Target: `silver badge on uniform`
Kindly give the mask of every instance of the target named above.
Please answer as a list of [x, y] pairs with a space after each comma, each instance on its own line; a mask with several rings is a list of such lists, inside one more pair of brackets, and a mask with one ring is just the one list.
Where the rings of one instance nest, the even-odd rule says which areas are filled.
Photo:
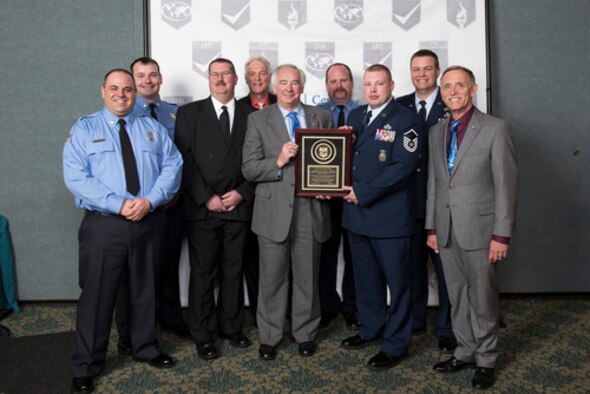
[[150, 142], [154, 142], [155, 140], [153, 132], [149, 131], [147, 134], [147, 137]]
[[418, 146], [418, 134], [412, 129], [404, 133], [403, 144], [404, 147], [408, 152], [413, 153], [417, 150]]
[[177, 120], [176, 119], [176, 115], [173, 113], [169, 113], [169, 118], [173, 121]]
[[387, 160], [387, 155], [386, 150], [380, 150], [378, 157], [379, 161], [384, 162]]

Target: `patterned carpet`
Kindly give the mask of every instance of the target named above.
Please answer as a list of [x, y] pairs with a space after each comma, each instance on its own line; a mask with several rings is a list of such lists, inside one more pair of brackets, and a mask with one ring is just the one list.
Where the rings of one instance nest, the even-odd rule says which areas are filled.
[[[213, 361], [203, 361], [196, 356], [195, 348], [191, 341], [180, 339], [166, 332], [159, 332], [158, 338], [164, 350], [176, 358], [178, 363], [174, 369], [156, 370], [116, 353], [116, 334], [111, 338], [106, 369], [96, 381], [96, 393], [337, 393], [448, 393], [473, 392], [470, 385], [472, 370], [466, 370], [450, 375], [437, 374], [431, 370], [433, 364], [448, 357], [438, 351], [436, 338], [431, 333], [414, 336], [408, 359], [396, 367], [385, 372], [374, 372], [367, 369], [363, 364], [380, 349], [378, 344], [356, 351], [345, 351], [338, 346], [342, 339], [355, 333], [347, 329], [342, 318], [328, 328], [321, 331], [318, 338], [318, 352], [314, 357], [304, 358], [298, 355], [296, 345], [287, 333], [280, 346], [277, 360], [265, 363], [257, 358], [258, 343], [244, 350], [231, 347], [226, 341], [218, 341], [223, 356]], [[498, 380], [491, 392], [508, 393], [590, 393], [590, 296], [574, 297], [504, 297], [501, 302], [502, 316], [508, 327], [501, 330], [498, 350]], [[48, 305], [44, 304], [28, 304], [21, 313], [12, 315], [2, 322], [17, 337], [70, 331], [74, 329], [75, 308], [73, 304]], [[256, 342], [257, 335], [251, 316], [248, 312], [244, 333]], [[434, 320], [434, 310], [430, 310], [429, 320]]]

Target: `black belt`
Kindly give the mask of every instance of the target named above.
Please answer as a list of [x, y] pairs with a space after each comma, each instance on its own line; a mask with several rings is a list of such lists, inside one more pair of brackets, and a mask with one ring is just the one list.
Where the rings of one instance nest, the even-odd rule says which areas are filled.
[[110, 217], [121, 217], [121, 215], [102, 212], [89, 210], [85, 210], [85, 216], [89, 216]]

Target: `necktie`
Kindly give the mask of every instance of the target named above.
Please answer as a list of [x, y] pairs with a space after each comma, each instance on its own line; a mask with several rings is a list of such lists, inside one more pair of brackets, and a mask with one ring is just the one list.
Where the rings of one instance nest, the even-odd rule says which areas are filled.
[[461, 122], [457, 120], [451, 121], [450, 136], [450, 141], [447, 150], [447, 159], [449, 174], [452, 174], [454, 165], [456, 160], [458, 150], [457, 131], [458, 127]]
[[343, 105], [338, 105], [339, 111], [337, 126], [340, 127], [345, 125], [345, 119], [344, 110], [345, 106]]
[[289, 111], [288, 116], [291, 120], [291, 127], [289, 131], [289, 135], [291, 142], [295, 142], [295, 129], [300, 128], [300, 124], [296, 112], [290, 112]]
[[222, 106], [222, 112], [219, 118], [221, 129], [224, 136], [225, 137], [229, 140], [230, 134], [230, 129], [229, 114], [226, 106]]
[[366, 115], [363, 123], [362, 126], [361, 132], [365, 130], [368, 126], [370, 124], [372, 115], [372, 111], [369, 110]]
[[121, 118], [118, 122], [119, 126], [119, 135], [122, 154], [125, 175], [127, 191], [133, 195], [137, 195], [139, 191], [140, 187], [139, 179], [136, 162], [131, 142], [125, 126], [125, 120]]
[[153, 119], [158, 120], [157, 113], [156, 115], [155, 109], [155, 105], [154, 103], [150, 103], [149, 106], [150, 110], [150, 114]]
[[426, 102], [423, 100], [422, 99], [419, 103], [421, 107], [418, 113], [419, 116], [422, 122], [426, 122], [426, 107], [425, 109]]

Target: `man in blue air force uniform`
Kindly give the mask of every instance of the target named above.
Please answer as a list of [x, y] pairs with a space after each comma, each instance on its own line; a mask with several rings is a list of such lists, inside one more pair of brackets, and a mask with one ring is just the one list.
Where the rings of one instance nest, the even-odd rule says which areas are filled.
[[166, 129], [153, 119], [136, 115], [132, 110], [137, 95], [132, 75], [125, 69], [114, 69], [106, 74], [101, 91], [105, 106], [101, 111], [82, 118], [74, 125], [64, 148], [63, 159], [65, 184], [75, 197], [76, 207], [86, 210], [78, 233], [79, 245], [79, 283], [82, 291], [78, 302], [74, 353], [70, 362], [70, 369], [73, 377], [72, 392], [88, 393], [94, 390], [93, 380], [104, 368], [115, 300], [121, 281], [125, 279], [129, 294], [129, 326], [132, 355], [135, 360], [159, 368], [173, 367], [175, 361], [159, 349], [155, 339], [156, 292], [162, 240], [167, 219], [158, 208], [172, 199], [179, 187], [183, 159], [167, 134]]
[[[415, 191], [414, 176], [421, 146], [422, 126], [416, 114], [396, 102], [391, 96], [394, 86], [389, 69], [382, 65], [372, 65], [365, 71], [363, 82], [364, 97], [368, 104], [351, 111], [348, 123], [353, 129], [356, 137], [353, 149], [352, 176], [352, 186], [345, 187], [350, 193], [344, 196], [343, 227], [348, 230], [355, 277], [357, 305], [361, 325], [357, 335], [344, 339], [341, 344], [344, 349], [359, 349], [376, 340], [383, 338], [382, 350], [368, 361], [367, 366], [374, 370], [384, 370], [395, 366], [407, 355], [411, 337], [411, 319], [410, 244], [415, 228]], [[391, 310], [387, 317], [387, 286], [391, 293]]]

